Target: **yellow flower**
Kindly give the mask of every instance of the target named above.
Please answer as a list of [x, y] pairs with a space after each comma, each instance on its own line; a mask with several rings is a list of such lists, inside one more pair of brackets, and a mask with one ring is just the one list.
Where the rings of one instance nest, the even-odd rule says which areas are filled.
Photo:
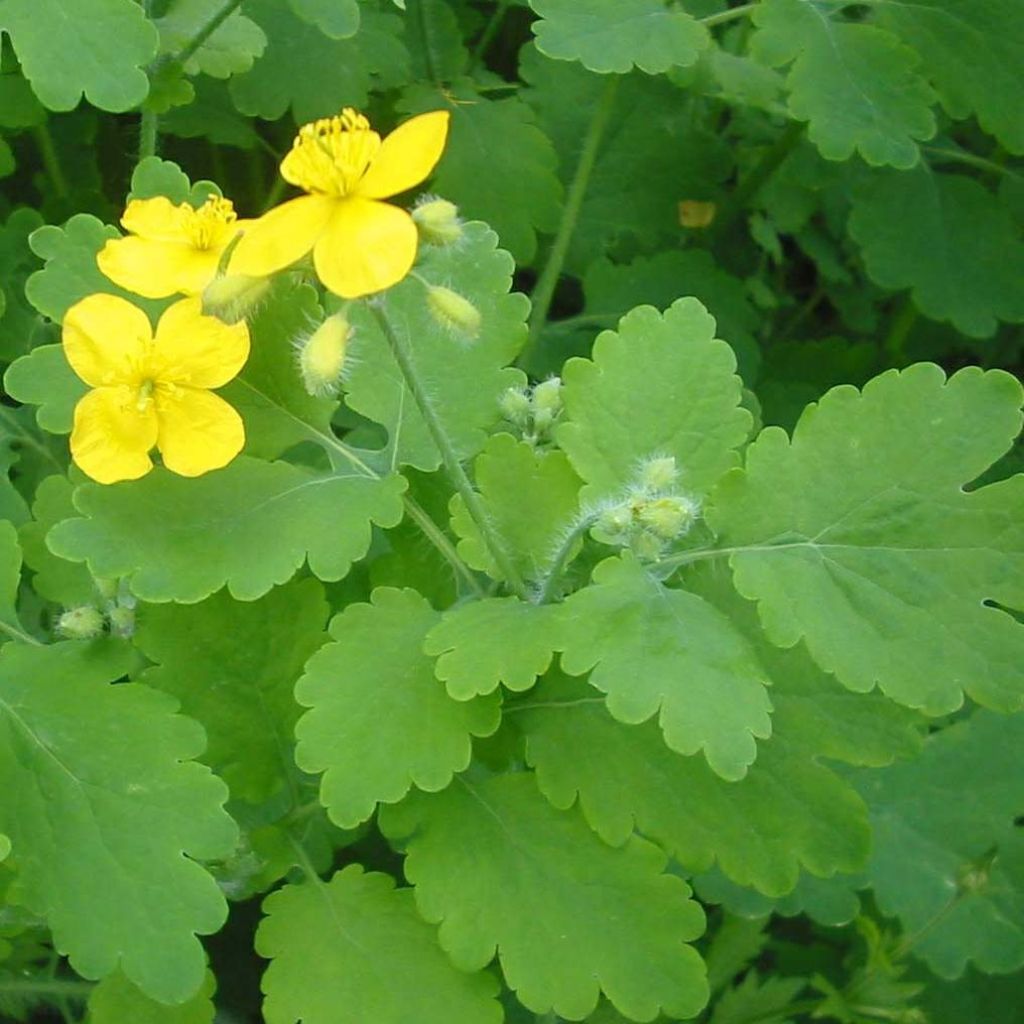
[[220, 259], [229, 243], [249, 222], [238, 220], [230, 200], [211, 195], [202, 207], [196, 209], [186, 203], [175, 205], [165, 197], [130, 201], [121, 220], [122, 226], [130, 233], [127, 237], [109, 240], [97, 256], [98, 267], [109, 279], [129, 291], [148, 298], [161, 298], [180, 293], [191, 295], [200, 293], [215, 276]]
[[185, 476], [196, 476], [225, 465], [241, 450], [244, 440], [243, 422], [233, 407], [209, 390], [226, 384], [240, 371], [249, 354], [249, 333], [244, 321], [231, 326], [201, 313], [200, 298], [187, 298], [174, 303], [162, 315], [154, 335], [146, 313], [122, 298], [105, 294], [92, 294], [71, 307], [64, 317], [63, 350], [74, 372], [92, 388], [76, 405], [71, 445], [72, 458], [87, 475], [103, 484], [142, 477], [153, 467], [149, 453], [156, 445], [168, 469]]
[[317, 274], [329, 290], [345, 298], [356, 298], [383, 290], [402, 280], [412, 267], [417, 249], [417, 228], [407, 211], [381, 201], [422, 183], [440, 159], [447, 137], [449, 114], [445, 111], [433, 111], [408, 120], [382, 141], [363, 116], [347, 108], [339, 116], [304, 125], [280, 167], [283, 178], [310, 193], [279, 205], [247, 228], [231, 257], [230, 272], [262, 277], [290, 265], [312, 250]]

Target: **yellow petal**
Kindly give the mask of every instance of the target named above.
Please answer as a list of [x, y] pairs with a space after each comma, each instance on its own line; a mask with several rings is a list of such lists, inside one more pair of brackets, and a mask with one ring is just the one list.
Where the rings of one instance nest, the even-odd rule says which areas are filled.
[[148, 453], [157, 441], [157, 417], [152, 401], [140, 405], [137, 390], [126, 386], [96, 388], [81, 398], [76, 406], [70, 444], [73, 460], [90, 478], [105, 484], [140, 478], [153, 467]]
[[224, 466], [240, 452], [244, 443], [244, 427], [241, 418], [234, 408], [223, 399], [209, 391], [191, 388], [158, 387], [155, 394], [159, 430], [157, 444], [167, 468], [183, 476], [194, 477]]
[[431, 172], [442, 155], [447, 138], [450, 117], [448, 111], [434, 111], [414, 117], [397, 128], [385, 138], [373, 162], [354, 190], [354, 194], [376, 199], [386, 198], [407, 190], [422, 182]]
[[279, 205], [249, 225], [233, 251], [228, 272], [253, 276], [265, 276], [285, 268], [308, 253], [329, 223], [337, 201], [334, 197], [322, 195], [310, 195], [299, 197]]
[[340, 201], [330, 226], [317, 243], [313, 253], [317, 274], [328, 289], [343, 298], [356, 298], [378, 292], [390, 287], [405, 277], [414, 263], [417, 246], [417, 231], [410, 215], [400, 208], [365, 198], [353, 197]]
[[172, 383], [194, 388], [214, 388], [222, 386], [236, 376], [248, 358], [250, 346], [248, 327], [244, 321], [229, 325], [215, 317], [202, 314], [202, 300], [196, 297], [180, 300], [169, 307], [162, 315], [156, 330], [156, 343], [152, 366], [153, 376], [160, 382]]
[[126, 290], [148, 298], [162, 298], [179, 293], [199, 294], [214, 277], [223, 248], [199, 249], [190, 243], [130, 237], [109, 240], [97, 256], [97, 264], [104, 275]]
[[131, 233], [151, 240], [184, 242], [188, 241], [186, 225], [191, 209], [187, 204], [175, 205], [166, 197], [159, 196], [147, 199], [134, 199], [129, 202], [121, 219], [122, 226]]
[[119, 296], [97, 293], [83, 299], [68, 309], [64, 317], [62, 337], [65, 356], [75, 373], [86, 383], [93, 387], [137, 383], [152, 337], [152, 330], [145, 312]]

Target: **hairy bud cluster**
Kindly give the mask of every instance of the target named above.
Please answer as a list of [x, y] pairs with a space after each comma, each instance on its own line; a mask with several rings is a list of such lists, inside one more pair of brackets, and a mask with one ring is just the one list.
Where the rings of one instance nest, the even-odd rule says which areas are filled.
[[519, 428], [524, 440], [532, 445], [547, 440], [563, 411], [562, 384], [560, 377], [552, 377], [529, 388], [510, 388], [501, 397], [499, 401], [501, 412], [505, 419]]
[[349, 344], [353, 330], [346, 317], [341, 313], [336, 313], [325, 320], [311, 333], [299, 339], [296, 345], [299, 370], [307, 393], [317, 397], [326, 397], [337, 393], [345, 368]]
[[112, 635], [129, 639], [134, 633], [136, 600], [122, 581], [98, 578], [94, 582], [97, 597], [95, 603], [82, 605], [67, 609], [57, 618], [54, 627], [57, 634], [68, 639], [87, 640], [96, 638], [108, 631]]
[[679, 474], [675, 457], [655, 457], [644, 462], [638, 470], [635, 481], [623, 498], [609, 502], [594, 515], [594, 535], [604, 543], [631, 548], [644, 561], [659, 559], [667, 546], [685, 536], [699, 519], [701, 512], [699, 501], [677, 489]]
[[418, 229], [421, 240], [426, 243], [437, 246], [446, 246], [455, 244], [462, 238], [463, 230], [457, 207], [448, 200], [425, 196], [412, 210], [412, 217]]

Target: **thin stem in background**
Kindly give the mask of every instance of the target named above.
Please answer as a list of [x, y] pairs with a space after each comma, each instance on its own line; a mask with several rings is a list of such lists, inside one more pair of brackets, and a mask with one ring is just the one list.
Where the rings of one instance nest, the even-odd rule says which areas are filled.
[[902, 366], [906, 361], [905, 345], [908, 338], [920, 314], [909, 293], [895, 313], [883, 345], [883, 349], [889, 359], [897, 366]]
[[241, 6], [242, 0], [227, 0], [220, 9], [212, 15], [208, 21], [200, 28], [189, 42], [172, 58], [178, 63], [184, 65], [231, 14]]
[[159, 130], [159, 115], [152, 110], [144, 109], [141, 114], [140, 121], [140, 139], [138, 153], [138, 161], [157, 155]]
[[613, 111], [620, 77], [614, 74], [609, 76], [593, 115], [585, 137], [574, 177], [570, 185], [558, 230], [548, 257], [532, 295], [533, 308], [531, 313], [528, 339], [519, 358], [519, 365], [525, 365], [535, 349], [539, 336], [545, 325], [554, 293], [564, 265], [601, 144]]
[[945, 160], [961, 163], [988, 172], [1003, 176], [1024, 180], [1024, 174], [990, 160], [965, 151], [947, 149], [937, 146], [921, 145], [922, 152], [939, 160]]
[[466, 74], [472, 74], [483, 58], [501, 27], [506, 14], [511, 4], [511, 0], [498, 0], [497, 5], [488, 23], [473, 49], [467, 67]]
[[43, 643], [19, 627], [4, 621], [0, 619], [0, 632], [5, 633], [13, 639], [30, 645], [40, 647], [45, 645]]
[[710, 28], [715, 26], [733, 21], [747, 16], [760, 5], [756, 2], [751, 2], [728, 10], [699, 19], [701, 23]]
[[431, 44], [431, 33], [429, 21], [425, 7], [425, 0], [411, 0], [415, 5], [415, 11], [419, 30], [423, 43], [423, 55], [428, 77], [432, 83], [436, 85], [440, 83], [438, 67]]
[[48, 124], [45, 122], [32, 129], [32, 134], [37, 145], [46, 175], [49, 179], [55, 193], [60, 198], [67, 198], [70, 193], [68, 184], [56, 152], [53, 140]]
[[393, 356], [415, 401], [426, 426], [440, 454], [452, 484], [461, 497], [468, 512], [495, 562], [511, 589], [523, 600], [528, 599], [528, 592], [521, 575], [509, 555], [504, 542], [492, 523], [480, 497], [470, 481], [452, 445], [417, 372], [406, 340], [399, 335], [379, 303], [371, 303], [369, 307], [379, 324]]

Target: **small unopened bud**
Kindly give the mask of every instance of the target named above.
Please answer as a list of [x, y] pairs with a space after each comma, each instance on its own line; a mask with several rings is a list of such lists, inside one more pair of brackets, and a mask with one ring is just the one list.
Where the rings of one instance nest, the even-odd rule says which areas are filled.
[[562, 411], [562, 399], [561, 395], [562, 383], [559, 377], [554, 377], [537, 384], [533, 389], [532, 402], [535, 428], [538, 433], [542, 433], [550, 428]]
[[639, 509], [637, 517], [640, 523], [660, 539], [667, 541], [676, 539], [689, 530], [696, 518], [697, 506], [691, 499], [681, 496], [667, 496], [650, 500]]
[[470, 338], [476, 338], [479, 334], [482, 321], [480, 312], [467, 298], [444, 286], [429, 286], [427, 293], [428, 305], [432, 314], [438, 322], [447, 328], [456, 330]]
[[125, 638], [133, 637], [135, 630], [135, 609], [123, 606], [116, 606], [109, 611], [108, 616], [111, 631], [113, 635]]
[[57, 632], [70, 639], [90, 639], [98, 636], [103, 632], [104, 624], [104, 617], [98, 609], [90, 605], [86, 605], [67, 610], [58, 619], [56, 625]]
[[412, 217], [424, 242], [439, 246], [452, 245], [462, 237], [462, 229], [457, 207], [452, 203], [444, 199], [432, 198], [419, 203], [412, 211]]
[[604, 510], [596, 517], [594, 531], [614, 542], [624, 542], [633, 524], [632, 512], [628, 505], [622, 504]]
[[215, 316], [227, 323], [235, 323], [245, 318], [262, 299], [270, 286], [270, 278], [236, 274], [229, 274], [216, 276], [202, 293], [202, 305], [204, 313]]
[[674, 456], [652, 458], [643, 465], [639, 475], [639, 481], [641, 488], [648, 492], [657, 493], [670, 489], [676, 482], [678, 478], [678, 471], [676, 461]]
[[531, 403], [529, 397], [524, 389], [514, 387], [506, 390], [499, 399], [499, 406], [502, 414], [505, 419], [519, 426], [524, 426], [528, 421], [531, 410]]
[[300, 342], [298, 361], [305, 389], [311, 396], [328, 396], [336, 393], [344, 368], [347, 349], [353, 330], [346, 318], [340, 313], [327, 318], [313, 333]]
[[633, 551], [641, 561], [655, 561], [662, 556], [665, 546], [665, 541], [655, 534], [646, 530], [642, 530], [633, 537], [631, 545]]

